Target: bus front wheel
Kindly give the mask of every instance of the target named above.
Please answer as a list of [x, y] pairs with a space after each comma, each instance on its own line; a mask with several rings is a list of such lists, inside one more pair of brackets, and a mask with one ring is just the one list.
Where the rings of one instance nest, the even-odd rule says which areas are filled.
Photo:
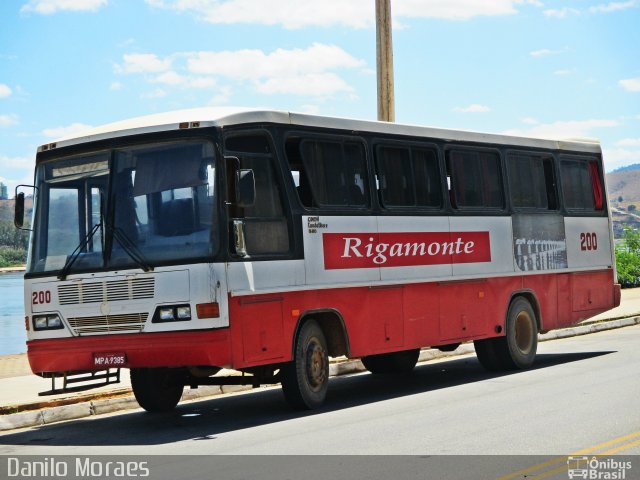
[[374, 374], [408, 373], [412, 371], [417, 363], [420, 353], [420, 349], [409, 350], [361, 357], [361, 361], [366, 369], [370, 372]]
[[296, 338], [293, 360], [283, 367], [281, 373], [282, 388], [285, 398], [289, 404], [298, 409], [312, 409], [320, 407], [324, 402], [328, 388], [329, 370], [329, 357], [326, 339], [322, 330], [316, 321], [310, 320], [303, 324]]
[[135, 397], [140, 406], [148, 412], [166, 412], [175, 408], [179, 401], [183, 392], [184, 386], [179, 380], [178, 375], [167, 368], [134, 368], [130, 370], [130, 374], [132, 389]]
[[538, 331], [536, 317], [529, 301], [522, 297], [517, 297], [510, 304], [507, 315], [505, 336], [501, 337], [473, 341], [478, 359], [485, 369], [492, 371], [525, 369], [530, 367], [534, 362], [537, 349], [537, 337]]

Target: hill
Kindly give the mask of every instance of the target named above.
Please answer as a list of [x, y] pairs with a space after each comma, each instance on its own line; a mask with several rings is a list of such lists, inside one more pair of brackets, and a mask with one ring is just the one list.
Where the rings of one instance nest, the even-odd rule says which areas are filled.
[[606, 175], [608, 196], [612, 211], [615, 238], [620, 238], [622, 231], [624, 225], [629, 225], [640, 230], [640, 165], [637, 164], [619, 169]]
[[[13, 199], [7, 200], [0, 200], [0, 221], [9, 221], [13, 225], [14, 217], [14, 205], [15, 203]], [[25, 200], [25, 220], [28, 221], [30, 220], [32, 207], [32, 198], [28, 196]]]

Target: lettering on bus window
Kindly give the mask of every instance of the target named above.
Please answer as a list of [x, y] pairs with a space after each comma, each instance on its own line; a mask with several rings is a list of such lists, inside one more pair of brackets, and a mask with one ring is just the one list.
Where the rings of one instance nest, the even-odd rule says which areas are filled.
[[440, 176], [436, 151], [430, 149], [413, 147], [413, 148], [394, 146], [379, 145], [376, 151], [376, 162], [378, 185], [382, 204], [386, 207], [424, 207], [439, 208], [442, 206]]
[[449, 150], [447, 154], [447, 173], [450, 177], [450, 197], [452, 207], [456, 209], [469, 208], [481, 208], [500, 209], [504, 208], [504, 195], [499, 153], [488, 151], [462, 150]]

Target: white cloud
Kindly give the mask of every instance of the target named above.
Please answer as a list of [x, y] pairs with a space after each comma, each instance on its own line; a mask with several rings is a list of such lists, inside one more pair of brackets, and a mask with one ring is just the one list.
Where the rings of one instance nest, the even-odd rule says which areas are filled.
[[258, 93], [265, 94], [288, 94], [324, 97], [343, 92], [353, 92], [353, 88], [338, 73], [342, 70], [365, 70], [366, 62], [353, 56], [337, 46], [315, 43], [305, 49], [278, 49], [268, 53], [257, 49], [249, 49], [234, 51], [206, 51], [177, 53], [161, 58], [153, 54], [124, 55], [122, 64], [116, 67], [116, 72], [122, 74], [143, 74], [146, 81], [155, 84], [161, 84], [168, 89], [174, 88], [203, 89], [216, 87], [220, 93], [215, 102], [226, 102], [230, 90], [224, 90], [223, 80], [231, 80], [236, 85], [243, 84]]
[[526, 117], [521, 119], [522, 123], [529, 125], [535, 125], [539, 124], [539, 121], [536, 119], [532, 117]]
[[160, 59], [156, 54], [126, 54], [122, 56], [124, 61], [122, 65], [116, 65], [115, 69], [117, 73], [125, 74], [138, 73], [156, 73], [168, 71], [171, 67], [172, 62], [171, 58]]
[[640, 163], [640, 149], [634, 150], [619, 148], [611, 148], [603, 147], [603, 159], [606, 171], [610, 171], [624, 166], [633, 164]]
[[0, 114], [0, 127], [8, 127], [19, 123], [17, 115], [13, 114]]
[[67, 126], [62, 126], [49, 128], [45, 129], [42, 133], [45, 137], [52, 138], [63, 138], [70, 137], [92, 128], [92, 126], [80, 123], [74, 123]]
[[322, 73], [312, 73], [295, 76], [273, 77], [267, 79], [263, 81], [258, 81], [255, 85], [258, 92], [265, 94], [281, 94], [304, 95], [310, 95], [322, 97], [332, 95], [339, 92], [350, 92], [355, 91], [344, 80], [334, 73], [328, 72]]
[[625, 90], [632, 92], [640, 92], [640, 77], [635, 77], [637, 78], [626, 79], [620, 80], [619, 83]]
[[232, 92], [232, 88], [229, 86], [224, 86], [217, 89], [217, 94], [213, 96], [208, 104], [215, 106], [228, 104], [231, 97]]
[[559, 76], [566, 76], [571, 74], [573, 72], [569, 69], [562, 69], [554, 71], [554, 75]]
[[0, 84], [0, 98], [4, 98], [9, 97], [12, 93], [12, 91], [10, 87], [5, 84], [1, 83]]
[[[170, 9], [179, 12], [191, 13], [208, 22], [218, 24], [248, 24], [281, 25], [286, 28], [293, 29], [311, 26], [320, 26], [325, 27], [339, 25], [355, 28], [364, 28], [374, 26], [374, 2], [370, 0], [324, 0], [320, 2], [316, 0], [279, 0], [275, 9], [273, 3], [262, 0], [145, 0], [150, 7]], [[542, 3], [538, 0], [487, 0], [480, 2], [476, 0], [395, 0], [392, 4], [392, 14], [395, 19], [418, 18], [432, 18], [452, 20], [465, 20], [479, 16], [509, 15], [517, 13], [516, 6], [526, 4], [541, 7]]]
[[452, 110], [456, 112], [467, 113], [482, 113], [489, 112], [491, 109], [487, 106], [479, 104], [472, 104], [466, 107], [456, 107]]
[[606, 4], [602, 4], [590, 7], [589, 10], [590, 13], [608, 13], [617, 11], [624, 10], [636, 7], [638, 4], [638, 0], [630, 0], [632, 1], [620, 2], [613, 2]]
[[157, 89], [147, 92], [141, 95], [142, 98], [149, 99], [161, 98], [166, 96], [167, 92], [161, 88], [157, 88]]
[[320, 114], [320, 108], [318, 105], [310, 104], [304, 104], [306, 105], [301, 105], [300, 110], [303, 113], [314, 115], [316, 115]]
[[0, 167], [3, 171], [10, 170], [17, 170], [32, 169], [35, 163], [33, 157], [11, 157], [4, 155], [0, 154]]
[[170, 70], [163, 73], [156, 77], [153, 81], [158, 83], [162, 83], [168, 85], [177, 85], [181, 84], [185, 82], [185, 77], [178, 74], [174, 71]]
[[628, 138], [617, 141], [616, 144], [618, 146], [625, 146], [640, 147], [640, 138]]
[[531, 56], [537, 58], [553, 55], [558, 55], [564, 53], [568, 51], [568, 48], [564, 48], [559, 50], [543, 49], [532, 51], [528, 54]]
[[561, 9], [550, 9], [543, 11], [544, 15], [550, 17], [563, 19], [570, 15], [579, 15], [580, 13], [579, 9], [565, 7]]
[[503, 132], [508, 135], [524, 136], [542, 138], [562, 139], [571, 138], [581, 138], [597, 136], [598, 132], [604, 128], [610, 128], [618, 126], [619, 122], [615, 120], [603, 119], [590, 119], [588, 120], [558, 121], [553, 123], [533, 125], [530, 129], [514, 129]]
[[123, 84], [121, 82], [115, 81], [113, 82], [112, 82], [109, 88], [110, 90], [114, 91], [118, 91], [122, 89], [123, 88]]
[[4, 183], [7, 187], [9, 197], [13, 198], [16, 186], [21, 184], [24, 185], [29, 185], [33, 184], [33, 172], [35, 165], [35, 159], [32, 157], [9, 157], [0, 154], [0, 171], [2, 171], [5, 176], [0, 176], [0, 182]]
[[625, 10], [636, 7], [640, 4], [640, 0], [629, 0], [622, 2], [613, 2], [592, 6], [584, 10], [576, 9], [578, 8], [565, 7], [557, 9], [548, 9], [543, 12], [545, 16], [562, 19], [566, 18], [573, 15], [581, 15], [584, 11], [593, 14], [608, 13]]
[[238, 80], [245, 80], [268, 77], [275, 78], [284, 78], [294, 75], [317, 73], [343, 68], [357, 68], [365, 66], [365, 62], [350, 55], [338, 46], [315, 43], [310, 47], [306, 49], [294, 49], [290, 50], [278, 49], [271, 53], [266, 53], [261, 50], [249, 50], [210, 52], [198, 52], [188, 59], [188, 70], [193, 73], [219, 75]]
[[59, 11], [96, 11], [102, 7], [107, 5], [108, 0], [28, 0], [30, 1], [21, 7], [21, 13], [34, 13], [46, 15], [54, 14]]

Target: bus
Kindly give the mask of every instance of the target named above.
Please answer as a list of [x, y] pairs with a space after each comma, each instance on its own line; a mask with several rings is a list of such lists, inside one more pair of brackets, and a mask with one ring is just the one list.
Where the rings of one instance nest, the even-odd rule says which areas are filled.
[[[212, 108], [153, 115], [96, 128], [78, 136], [40, 146], [37, 153], [33, 187], [34, 203], [25, 287], [28, 357], [33, 373], [52, 380], [52, 392], [74, 390], [74, 383], [89, 379], [88, 386], [119, 380], [120, 368], [129, 368], [133, 393], [144, 410], [154, 412], [174, 409], [186, 386], [233, 384], [281, 384], [285, 399], [295, 408], [310, 409], [323, 405], [328, 387], [330, 357], [359, 358], [372, 374], [408, 373], [413, 369], [424, 346], [450, 351], [463, 342], [473, 341], [479, 362], [490, 371], [526, 369], [535, 362], [538, 333], [569, 326], [620, 304], [620, 288], [616, 279], [612, 232], [600, 144], [585, 140], [546, 140], [264, 110]], [[16, 190], [16, 226], [23, 226], [25, 187]], [[243, 374], [227, 375], [220, 369], [233, 369]]]

